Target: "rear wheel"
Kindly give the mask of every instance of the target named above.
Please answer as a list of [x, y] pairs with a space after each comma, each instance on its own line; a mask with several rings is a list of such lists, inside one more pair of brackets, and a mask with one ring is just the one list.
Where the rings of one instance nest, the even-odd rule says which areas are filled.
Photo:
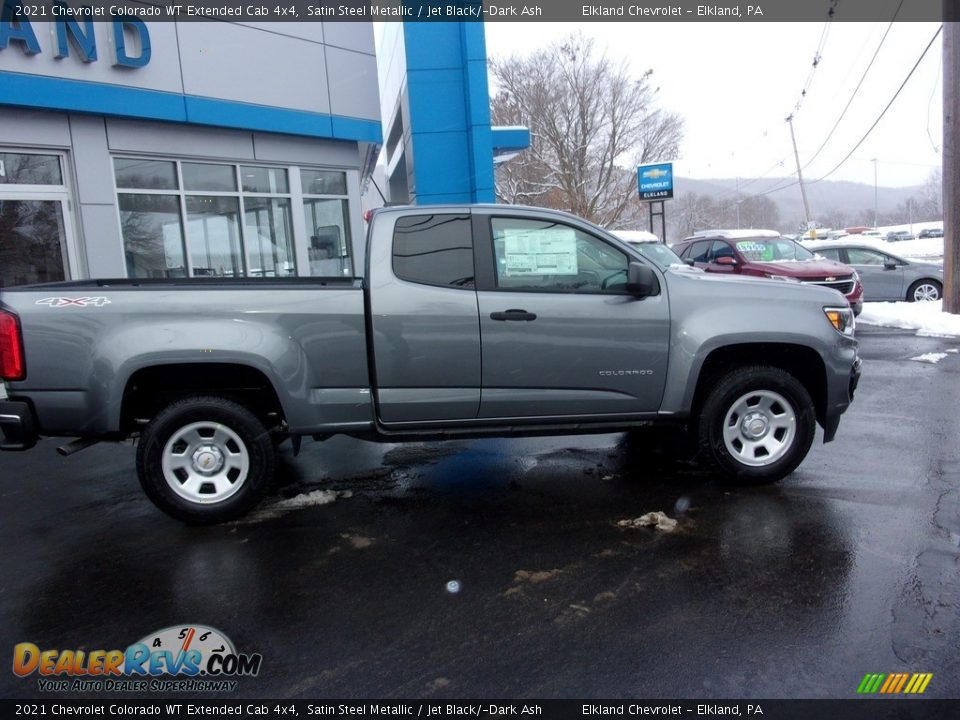
[[781, 369], [765, 366], [749, 366], [735, 369], [720, 377], [708, 394], [699, 415], [698, 442], [702, 458], [726, 479], [745, 484], [762, 484], [775, 482], [792, 472], [803, 460], [811, 447], [815, 432], [815, 408], [808, 392], [796, 378]]
[[140, 482], [148, 497], [162, 510], [176, 519], [193, 524], [209, 524], [233, 519], [247, 512], [261, 500], [270, 485], [275, 469], [275, 449], [269, 433], [260, 420], [244, 406], [220, 397], [195, 396], [173, 402], [157, 414], [143, 432], [137, 452], [137, 469]]
[[924, 301], [934, 301], [942, 299], [942, 286], [940, 282], [932, 279], [924, 279], [915, 282], [911, 285], [907, 293], [907, 302]]

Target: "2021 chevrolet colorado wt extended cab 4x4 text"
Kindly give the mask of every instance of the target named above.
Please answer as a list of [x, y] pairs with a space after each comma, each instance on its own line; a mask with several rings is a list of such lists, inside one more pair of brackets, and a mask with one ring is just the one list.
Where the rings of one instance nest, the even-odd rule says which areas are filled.
[[374, 213], [368, 229], [362, 275], [354, 278], [91, 280], [8, 288], [0, 298], [0, 422], [3, 450], [29, 450], [40, 436], [75, 436], [69, 452], [89, 442], [139, 436], [136, 467], [142, 488], [163, 511], [188, 523], [218, 522], [239, 516], [257, 504], [270, 486], [278, 441], [343, 434], [388, 442], [465, 437], [625, 431], [658, 422], [687, 427], [703, 459], [719, 474], [745, 483], [774, 482], [793, 471], [809, 451], [818, 422], [830, 442], [852, 397], [860, 373], [852, 311], [840, 293], [823, 287], [698, 273], [658, 265], [605, 231], [566, 213], [527, 207], [476, 205], [385, 208]]

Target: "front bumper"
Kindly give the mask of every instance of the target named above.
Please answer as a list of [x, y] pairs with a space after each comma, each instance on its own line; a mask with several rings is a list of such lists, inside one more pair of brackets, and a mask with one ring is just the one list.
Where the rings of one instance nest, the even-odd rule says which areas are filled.
[[31, 408], [27, 403], [18, 401], [1, 401], [0, 406], [0, 430], [2, 434], [0, 441], [0, 450], [22, 451], [34, 447], [38, 438], [37, 428]]
[[860, 358], [857, 357], [851, 369], [848, 390], [849, 399], [852, 401], [860, 379], [862, 362]]
[[829, 442], [833, 440], [838, 429], [841, 415], [847, 408], [852, 401], [860, 379], [862, 362], [859, 356], [855, 356], [849, 372], [846, 387], [846, 397], [839, 404], [832, 407], [832, 412], [828, 412], [823, 422], [824, 436], [823, 442]]

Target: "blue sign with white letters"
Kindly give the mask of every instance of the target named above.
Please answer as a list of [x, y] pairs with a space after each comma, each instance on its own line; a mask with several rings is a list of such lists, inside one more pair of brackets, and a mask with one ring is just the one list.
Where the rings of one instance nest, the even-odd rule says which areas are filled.
[[[149, 32], [145, 23], [136, 17], [115, 12], [111, 8], [112, 26], [113, 66], [121, 68], [142, 68], [150, 62], [152, 52]], [[56, 3], [49, 12], [54, 19], [56, 48], [53, 56], [58, 59], [69, 57], [72, 46], [80, 60], [85, 63], [95, 62], [98, 58], [93, 20], [83, 19], [79, 21], [68, 15], [62, 4]], [[41, 47], [31, 21], [27, 18], [32, 13], [37, 14], [39, 9], [46, 18], [48, 13], [44, 6], [31, 6], [32, 10], [24, 9], [23, 0], [3, 0], [3, 7], [0, 13], [0, 50], [7, 49], [12, 42], [18, 44], [24, 54], [31, 56], [41, 54]]]
[[672, 162], [637, 166], [638, 187], [640, 200], [661, 200], [673, 198], [673, 177]]

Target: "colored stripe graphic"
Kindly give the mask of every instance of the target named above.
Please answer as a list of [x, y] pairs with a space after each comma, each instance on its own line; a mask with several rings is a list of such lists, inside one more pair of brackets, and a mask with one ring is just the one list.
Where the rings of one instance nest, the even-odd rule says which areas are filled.
[[857, 688], [857, 694], [872, 694], [876, 693], [885, 694], [923, 694], [933, 677], [932, 673], [895, 673], [889, 674], [867, 673], [863, 678]]
[[908, 673], [901, 673], [901, 678], [893, 692], [900, 693], [908, 679]]

